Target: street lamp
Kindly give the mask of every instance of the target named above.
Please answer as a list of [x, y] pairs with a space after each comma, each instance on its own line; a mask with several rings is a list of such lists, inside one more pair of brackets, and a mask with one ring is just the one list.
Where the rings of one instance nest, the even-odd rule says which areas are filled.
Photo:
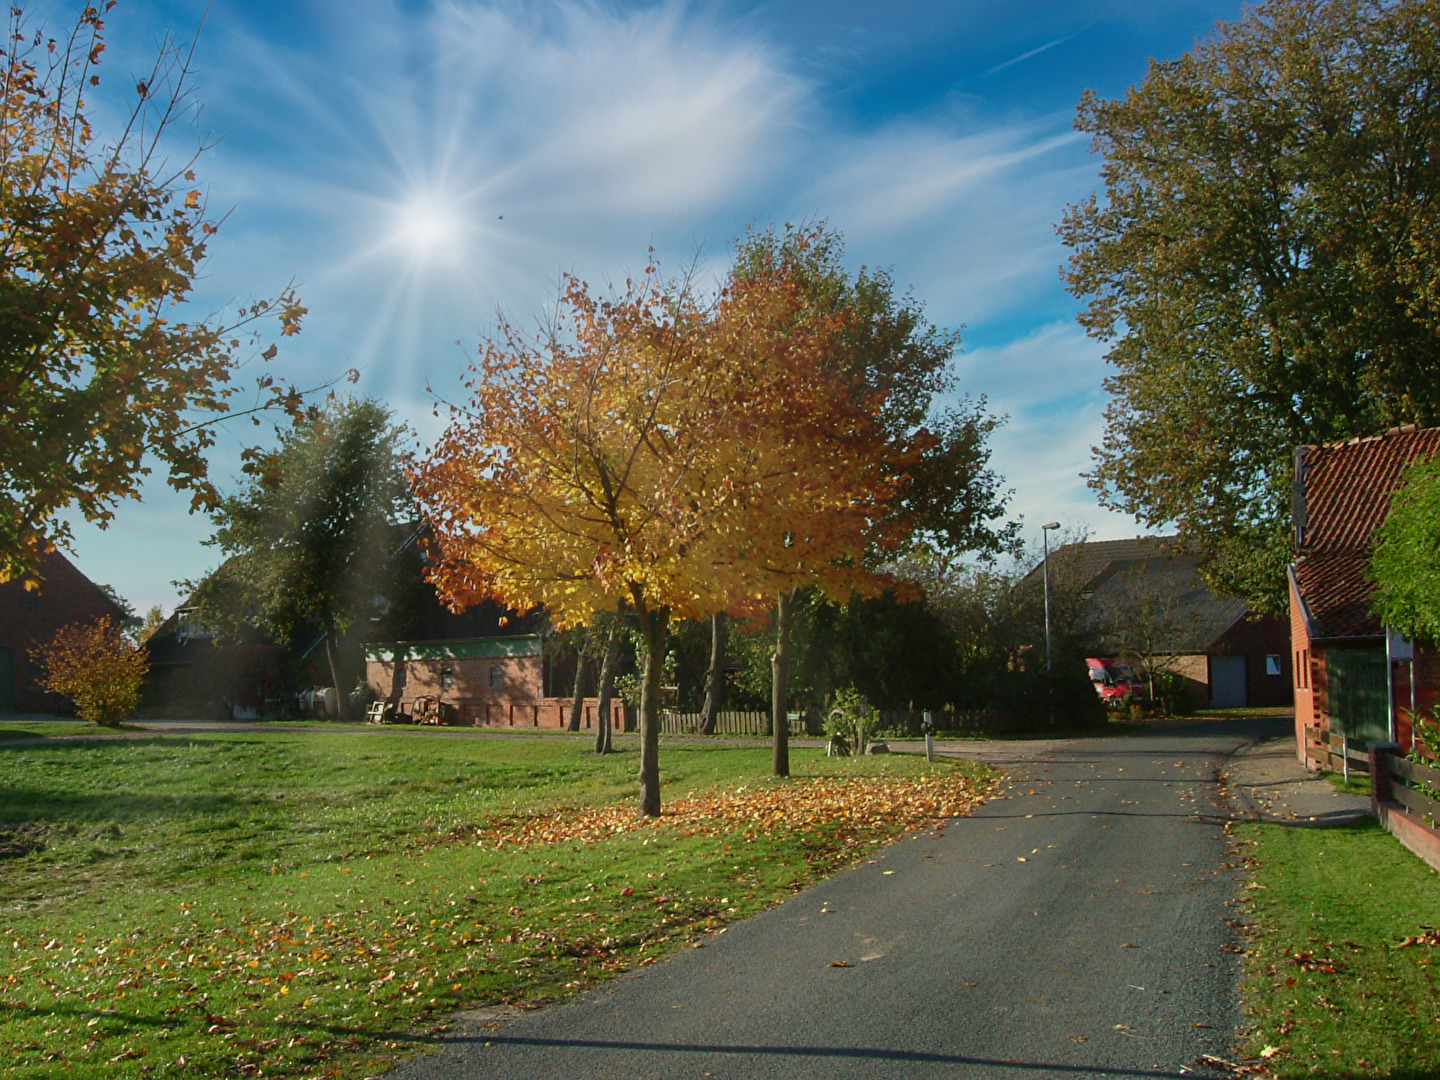
[[1053, 670], [1052, 663], [1052, 649], [1049, 576], [1048, 571], [1048, 531], [1060, 529], [1060, 522], [1053, 522], [1042, 525], [1043, 569], [1045, 635], [1047, 678]]

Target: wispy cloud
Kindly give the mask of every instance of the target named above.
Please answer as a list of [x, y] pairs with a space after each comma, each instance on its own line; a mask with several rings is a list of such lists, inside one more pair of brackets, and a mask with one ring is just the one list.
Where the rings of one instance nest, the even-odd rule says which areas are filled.
[[1010, 59], [987, 70], [983, 75], [988, 76], [1022, 62], [1069, 41], [1076, 35], [1071, 34], [1054, 40]]
[[1032, 523], [1054, 519], [1087, 527], [1096, 539], [1135, 535], [1139, 530], [1133, 518], [1101, 508], [1080, 476], [1092, 466], [1090, 450], [1102, 438], [1104, 394], [1100, 383], [1106, 371], [1103, 345], [1086, 336], [1074, 323], [1058, 322], [1044, 325], [1005, 345], [970, 350], [959, 359], [964, 385], [985, 387], [993, 410], [1010, 418], [992, 439], [992, 463], [1015, 490], [1011, 511]]
[[[572, 269], [597, 284], [640, 270], [649, 243], [676, 269], [703, 243], [707, 268], [723, 269], [726, 242], [748, 223], [826, 217], [845, 234], [853, 261], [893, 266], [901, 288], [913, 286], [934, 320], [948, 326], [1018, 316], [1060, 319], [1056, 267], [1063, 257], [1051, 228], [1059, 207], [1093, 188], [1093, 172], [1066, 114], [997, 120], [927, 111], [861, 125], [831, 102], [801, 57], [746, 24], [720, 20], [707, 6], [679, 3], [638, 6], [454, 2], [413, 14], [386, 0], [357, 0], [334, 8], [315, 44], [288, 48], [218, 11], [203, 40], [201, 92], [209, 125], [228, 134], [217, 155], [200, 166], [215, 205], [237, 207], [217, 240], [203, 299], [220, 302], [297, 278], [311, 312], [303, 334], [282, 344], [280, 372], [311, 381], [356, 364], [366, 371], [360, 390], [380, 396], [419, 429], [434, 430], [423, 386], [454, 392], [465, 355], [500, 306], [524, 322], [552, 301], [559, 271]], [[1083, 363], [1061, 370], [1075, 334], [1050, 328], [1002, 353], [981, 350], [967, 358], [962, 379], [1015, 418], [996, 441], [996, 462], [1025, 505], [1094, 504], [1076, 477], [1098, 432], [1098, 410], [1084, 380], [1099, 378], [1091, 345]], [[127, 595], [146, 603], [164, 601], [164, 580], [201, 573], [211, 556], [183, 529], [184, 553], [156, 541], [105, 571], [106, 539], [83, 532], [85, 555]], [[421, 251], [396, 238], [397, 225], [419, 204], [445, 221], [440, 241]], [[1079, 396], [1046, 422], [1031, 413], [1035, 386]], [[147, 527], [159, 510], [183, 517], [183, 501], [156, 486], [148, 492]], [[991, 70], [998, 70], [1069, 40], [1061, 38]]]

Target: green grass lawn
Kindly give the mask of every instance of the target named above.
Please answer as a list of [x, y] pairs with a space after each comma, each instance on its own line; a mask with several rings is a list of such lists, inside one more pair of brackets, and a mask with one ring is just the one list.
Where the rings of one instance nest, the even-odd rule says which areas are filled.
[[1314, 829], [1255, 823], [1240, 829], [1254, 873], [1245, 908], [1255, 925], [1244, 987], [1245, 1006], [1254, 1026], [1246, 1050], [1257, 1059], [1270, 1047], [1267, 1065], [1277, 1077], [1386, 1078], [1393, 1080], [1431, 1080], [1440, 1075], [1440, 937], [1403, 946], [1406, 939], [1424, 938], [1423, 926], [1440, 924], [1440, 877], [1373, 822], [1348, 828]]
[[[742, 817], [630, 829], [638, 755], [631, 749], [600, 760], [575, 741], [277, 731], [0, 746], [0, 1045], [9, 1078], [359, 1076], [378, 1072], [451, 1011], [478, 1004], [543, 1001], [652, 958], [763, 908], [901, 832], [902, 816], [841, 829], [832, 814], [808, 813], [786, 827]], [[942, 784], [960, 768], [978, 779], [981, 767], [902, 756], [833, 760], [814, 750], [795, 750], [791, 784], [768, 780], [769, 748], [680, 746], [663, 750], [664, 797], [746, 788], [748, 798], [807, 790], [842, 791], [857, 778], [903, 777], [907, 790]], [[605, 820], [595, 806], [626, 806]]]
[[[115, 729], [106, 729], [82, 720], [0, 720], [0, 741], [10, 741], [39, 738], [55, 738], [104, 734]], [[133, 725], [125, 725], [122, 730], [133, 730]]]

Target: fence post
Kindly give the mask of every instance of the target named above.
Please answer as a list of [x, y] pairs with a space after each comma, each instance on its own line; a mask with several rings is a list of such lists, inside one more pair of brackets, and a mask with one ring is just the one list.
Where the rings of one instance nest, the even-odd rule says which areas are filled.
[[1371, 809], [1383, 823], [1382, 804], [1390, 799], [1391, 782], [1387, 755], [1400, 750], [1399, 744], [1389, 742], [1381, 742], [1369, 744], [1371, 791]]
[[1346, 785], [1348, 787], [1350, 779], [1349, 758], [1348, 753], [1348, 736], [1342, 732], [1341, 741], [1343, 778]]

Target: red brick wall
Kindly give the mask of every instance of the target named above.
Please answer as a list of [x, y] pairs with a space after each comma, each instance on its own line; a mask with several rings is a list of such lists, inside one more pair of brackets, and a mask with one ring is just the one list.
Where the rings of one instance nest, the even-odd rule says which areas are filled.
[[[462, 715], [469, 708], [487, 705], [494, 707], [528, 705], [543, 697], [543, 669], [541, 656], [535, 656], [389, 661], [371, 660], [367, 662], [367, 683], [377, 698], [408, 704], [418, 698], [432, 697], [461, 709]], [[505, 684], [500, 688], [491, 688], [491, 670], [496, 667], [503, 673]], [[452, 685], [444, 686], [444, 674], [449, 671]], [[397, 668], [403, 668], [403, 683], [397, 679]]]
[[1290, 612], [1290, 659], [1295, 711], [1295, 730], [1297, 757], [1306, 764], [1304, 729], [1308, 726], [1328, 727], [1328, 721], [1320, 715], [1315, 680], [1319, 665], [1313, 656], [1308, 627], [1293, 584], [1289, 590]]
[[13, 580], [0, 585], [0, 647], [11, 650], [14, 657], [14, 709], [23, 712], [52, 711], [65, 705], [65, 699], [42, 689], [36, 682], [41, 673], [30, 657], [31, 650], [50, 641], [59, 629], [69, 624], [93, 622], [106, 614], [119, 621], [122, 612], [107, 596], [59, 552], [44, 556], [40, 568], [41, 588], [37, 591], [27, 591], [21, 581]]
[[[1293, 659], [1291, 655], [1290, 636], [1285, 621], [1272, 615], [1255, 619], [1243, 618], [1223, 635], [1211, 650], [1212, 654], [1244, 655], [1246, 659], [1247, 702], [1252, 707], [1283, 707], [1294, 703]], [[1279, 656], [1280, 674], [1267, 675], [1266, 656]]]

